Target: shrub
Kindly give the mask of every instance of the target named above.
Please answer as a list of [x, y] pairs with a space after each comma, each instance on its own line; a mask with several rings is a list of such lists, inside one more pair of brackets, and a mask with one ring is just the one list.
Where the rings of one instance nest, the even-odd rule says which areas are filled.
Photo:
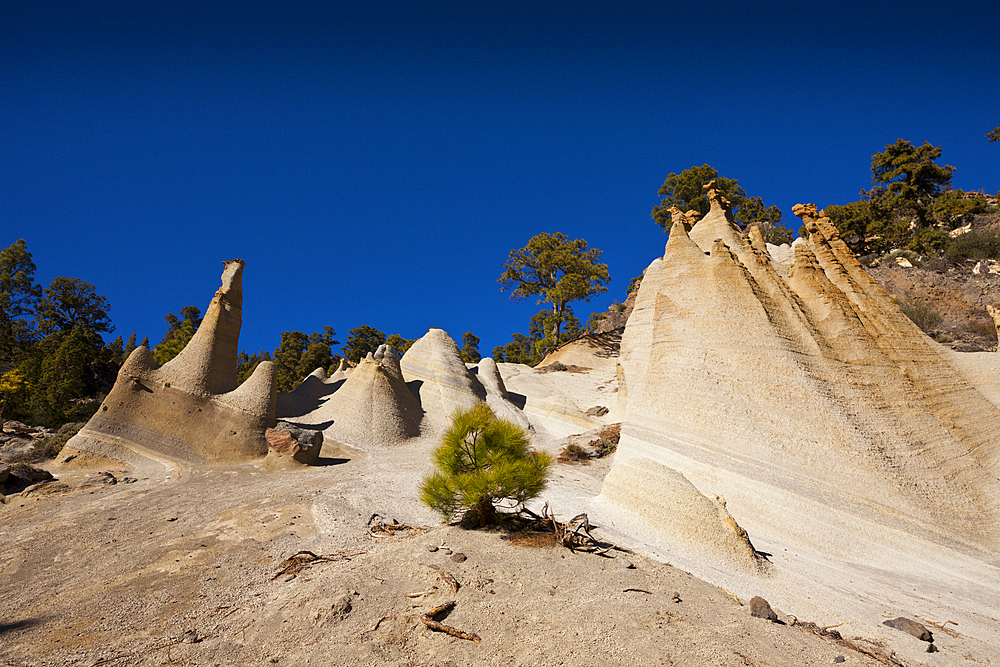
[[944, 253], [947, 260], [954, 265], [959, 264], [970, 259], [976, 260], [987, 259], [1000, 259], [1000, 228], [993, 226], [973, 229], [967, 233], [950, 240], [945, 247]]
[[514, 512], [525, 502], [538, 495], [544, 489], [552, 459], [547, 453], [530, 450], [528, 434], [521, 427], [496, 417], [484, 402], [466, 411], [459, 411], [453, 416], [452, 423], [433, 455], [437, 470], [423, 480], [420, 490], [421, 501], [450, 521], [461, 518], [464, 513], [475, 512], [480, 527], [497, 522], [497, 508], [507, 503]]
[[52, 459], [58, 456], [65, 444], [84, 426], [86, 422], [76, 422], [63, 425], [55, 435], [40, 439], [33, 443], [31, 448], [8, 456], [7, 459], [9, 463], [19, 462], [32, 463]]
[[903, 313], [923, 331], [928, 334], [934, 329], [941, 320], [941, 316], [933, 306], [928, 302], [912, 298], [908, 293], [903, 299], [895, 299]]
[[580, 445], [575, 443], [571, 443], [565, 447], [559, 455], [557, 460], [561, 463], [570, 463], [587, 462], [591, 457], [590, 453]]

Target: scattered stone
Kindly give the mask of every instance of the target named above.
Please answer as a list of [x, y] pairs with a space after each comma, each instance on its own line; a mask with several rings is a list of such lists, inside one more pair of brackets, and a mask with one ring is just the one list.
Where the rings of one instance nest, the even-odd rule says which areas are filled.
[[0, 464], [0, 487], [8, 493], [15, 493], [23, 490], [38, 482], [55, 479], [51, 473], [43, 469], [23, 463], [15, 464]]
[[178, 520], [178, 517], [175, 516], [175, 517], [166, 518], [168, 522], [173, 522]]
[[622, 567], [628, 569], [634, 569], [634, 564], [629, 560], [623, 557], [619, 557], [619, 561]]
[[21, 493], [22, 497], [35, 496], [44, 496], [67, 492], [71, 490], [69, 485], [54, 479], [50, 479], [32, 485], [28, 487]]
[[30, 436], [39, 432], [38, 428], [29, 426], [21, 422], [15, 421], [8, 421], [3, 423], [2, 431], [7, 434], [17, 436]]
[[138, 481], [137, 478], [131, 477], [125, 477], [121, 480], [123, 484], [127, 484], [134, 483]]
[[428, 545], [427, 550], [432, 553], [438, 551], [439, 547], [435, 545]]
[[846, 659], [843, 655], [839, 655], [834, 658], [833, 662], [836, 663], [843, 663], [847, 660]]
[[777, 615], [766, 600], [758, 596], [754, 596], [750, 601], [750, 606], [751, 616], [765, 619], [772, 622], [777, 622], [778, 618]]
[[935, 644], [931, 643], [929, 643], [926, 650], [927, 653], [933, 653], [938, 651], [938, 649]]
[[111, 472], [98, 472], [91, 475], [81, 484], [81, 488], [104, 485], [114, 485], [118, 483], [118, 481]]
[[894, 619], [884, 621], [883, 625], [908, 633], [922, 641], [929, 642], [933, 642], [933, 637], [931, 633], [925, 626], [920, 623], [904, 617], [898, 617]]
[[290, 456], [296, 461], [309, 465], [315, 464], [318, 460], [323, 441], [323, 431], [300, 428], [286, 422], [279, 422], [276, 427], [267, 429], [265, 435], [269, 448], [284, 455]]
[[192, 644], [201, 642], [202, 638], [198, 634], [196, 629], [192, 629], [183, 635], [180, 639], [181, 643]]
[[450, 555], [453, 553], [451, 549], [446, 547], [444, 547], [439, 550], [444, 554], [446, 555]]
[[674, 591], [671, 597], [671, 601], [675, 603], [680, 603], [682, 600], [680, 595], [678, 591]]
[[451, 560], [458, 563], [466, 562], [467, 557], [464, 553], [458, 552], [451, 555]]
[[602, 406], [594, 406], [586, 411], [585, 415], [600, 417], [606, 415], [609, 411], [608, 407]]
[[351, 594], [344, 594], [331, 605], [331, 613], [334, 617], [343, 618], [347, 616], [352, 610], [352, 598]]
[[77, 454], [72, 454], [68, 456], [67, 456], [62, 459], [62, 463], [67, 463], [77, 458]]

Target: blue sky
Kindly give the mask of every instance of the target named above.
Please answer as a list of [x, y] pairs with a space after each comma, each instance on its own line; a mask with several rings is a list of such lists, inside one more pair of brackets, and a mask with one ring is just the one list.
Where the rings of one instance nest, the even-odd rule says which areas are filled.
[[316, 331], [331, 324], [343, 343], [349, 329], [364, 324], [412, 338], [437, 325], [457, 339], [468, 329], [480, 336], [483, 354], [522, 331], [539, 305], [512, 302], [496, 283], [508, 254], [538, 232], [560, 231], [602, 250], [613, 280], [607, 294], [574, 306], [579, 318], [608, 306], [662, 249], [665, 238], [648, 215], [666, 174], [706, 162], [782, 211], [786, 225], [799, 229], [790, 208], [797, 203], [847, 203], [870, 185], [870, 157], [898, 138], [939, 145], [960, 189], [1000, 191], [1000, 147], [983, 136], [1000, 123], [997, 65], [1000, 55], [995, 2], [887, 2], [867, 6], [803, 3], [686, 3], [252, 2], [238, 3], [122, 1], [7, 1], [0, 9], [0, 246], [25, 237], [43, 285], [62, 274], [87, 280], [111, 301], [115, 334], [147, 336], [155, 344], [167, 329], [162, 316], [191, 304], [204, 309], [219, 283], [223, 259], [246, 260], [242, 348], [274, 350], [282, 330]]

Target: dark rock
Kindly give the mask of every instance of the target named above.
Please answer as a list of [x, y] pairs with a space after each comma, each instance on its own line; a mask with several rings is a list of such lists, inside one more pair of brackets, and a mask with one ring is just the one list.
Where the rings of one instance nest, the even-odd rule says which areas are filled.
[[460, 563], [467, 561], [467, 557], [464, 553], [458, 552], [460, 553], [455, 553], [451, 556], [451, 560], [455, 562]]
[[833, 662], [836, 663], [844, 663], [846, 660], [845, 656], [839, 655], [834, 658]]
[[938, 651], [938, 649], [933, 643], [929, 643], [926, 650], [927, 653], [933, 653]]
[[671, 597], [671, 601], [675, 603], [680, 603], [682, 600], [680, 595], [678, 591], [674, 591]]
[[24, 463], [16, 464], [0, 464], [0, 489], [7, 493], [15, 493], [23, 490], [37, 482], [54, 479], [53, 475], [46, 470]]
[[608, 407], [602, 406], [594, 406], [586, 411], [585, 415], [600, 417], [606, 415], [609, 411]]
[[765, 619], [772, 622], [776, 622], [778, 619], [777, 615], [766, 600], [758, 596], [754, 596], [750, 601], [750, 606], [751, 616]]
[[136, 483], [134, 482], [138, 481], [137, 478], [131, 477], [125, 477], [120, 481], [125, 484]]
[[276, 427], [267, 429], [265, 435], [269, 448], [285, 455], [290, 456], [297, 461], [309, 465], [317, 464], [323, 441], [323, 432], [319, 431], [300, 428], [286, 422], [279, 422]]
[[97, 472], [88, 477], [81, 485], [81, 488], [104, 485], [113, 485], [118, 483], [118, 481], [111, 472]]
[[931, 633], [925, 626], [920, 623], [904, 617], [899, 617], [889, 620], [883, 622], [883, 625], [905, 632], [925, 642], [933, 642], [933, 637]]
[[67, 463], [77, 458], [77, 454], [73, 454], [63, 458], [62, 461], [63, 463]]

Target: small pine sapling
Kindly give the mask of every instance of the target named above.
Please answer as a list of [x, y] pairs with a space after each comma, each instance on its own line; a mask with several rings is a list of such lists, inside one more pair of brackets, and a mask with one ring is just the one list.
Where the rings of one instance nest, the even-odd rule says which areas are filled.
[[498, 506], [509, 504], [514, 511], [544, 489], [552, 458], [547, 453], [530, 450], [528, 434], [518, 425], [497, 418], [484, 402], [468, 410], [455, 412], [451, 425], [433, 455], [437, 470], [422, 482], [420, 490], [421, 500], [448, 520], [461, 519], [468, 511], [474, 511], [480, 527], [496, 523]]

